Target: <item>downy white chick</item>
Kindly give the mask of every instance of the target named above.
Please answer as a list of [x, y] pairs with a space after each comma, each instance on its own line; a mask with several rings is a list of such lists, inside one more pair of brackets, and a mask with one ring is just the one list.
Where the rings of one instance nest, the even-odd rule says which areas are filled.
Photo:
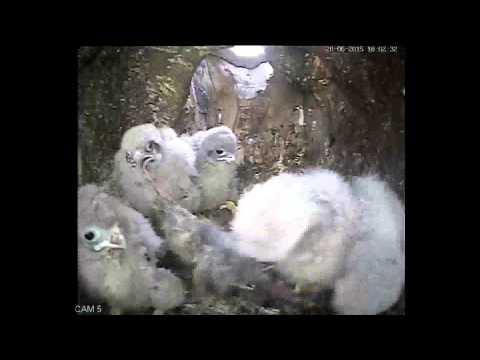
[[237, 200], [238, 196], [236, 172], [236, 155], [237, 140], [235, 135], [227, 126], [218, 126], [205, 131], [199, 131], [190, 137], [184, 135], [179, 137], [191, 146], [195, 152], [195, 166], [199, 174], [199, 183], [201, 190], [201, 203], [198, 211], [210, 210], [215, 209], [229, 200]]
[[130, 205], [146, 216], [150, 216], [155, 202], [162, 208], [161, 202], [155, 201], [164, 198], [177, 203], [189, 210], [194, 211], [198, 208], [200, 200], [200, 193], [198, 188], [195, 184], [196, 171], [194, 165], [194, 153], [190, 146], [178, 138], [173, 129], [167, 128], [158, 129], [152, 124], [144, 124], [132, 128], [126, 131], [122, 138], [121, 149], [115, 154], [113, 179], [120, 196], [126, 199]]
[[[301, 175], [284, 173], [256, 186], [241, 197], [232, 226], [237, 239], [235, 246], [241, 254], [253, 257], [260, 261], [270, 261], [276, 263], [276, 269], [301, 290], [318, 292], [327, 289], [334, 289], [333, 308], [341, 314], [359, 313], [378, 313], [392, 305], [397, 299], [403, 284], [404, 270], [402, 261], [403, 251], [395, 245], [403, 235], [403, 209], [400, 202], [384, 183], [368, 178], [356, 180], [353, 187], [331, 170], [313, 170]], [[363, 302], [357, 301], [357, 292], [363, 292]], [[378, 216], [379, 208], [383, 213]]]
[[336, 311], [343, 314], [377, 314], [386, 310], [395, 304], [401, 294], [405, 279], [405, 218], [404, 207], [394, 192], [390, 189], [386, 183], [373, 176], [353, 178], [352, 185], [353, 193], [360, 203], [361, 219], [357, 232], [354, 246], [346, 260], [345, 275], [336, 282], [333, 300], [333, 306]]
[[154, 314], [160, 314], [167, 310], [182, 304], [185, 295], [183, 285], [180, 279], [166, 269], [156, 268], [155, 261], [155, 256], [162, 255], [166, 249], [166, 242], [154, 233], [148, 221], [139, 213], [123, 204], [117, 199], [103, 192], [95, 185], [85, 185], [78, 190], [78, 274], [82, 287], [94, 298], [101, 299], [109, 304], [112, 314], [118, 314], [126, 312], [141, 312], [153, 307], [155, 310]]

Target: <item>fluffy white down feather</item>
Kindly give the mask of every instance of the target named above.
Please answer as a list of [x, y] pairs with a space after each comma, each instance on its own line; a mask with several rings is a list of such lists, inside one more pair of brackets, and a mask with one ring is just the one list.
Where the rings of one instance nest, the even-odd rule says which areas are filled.
[[[84, 288], [91, 296], [105, 300], [111, 307], [113, 313], [120, 313], [128, 311], [143, 311], [151, 307], [155, 308], [156, 313], [161, 313], [182, 303], [185, 297], [183, 285], [180, 279], [166, 269], [160, 269], [155, 266], [156, 261], [155, 256], [164, 252], [166, 244], [164, 240], [156, 235], [149, 223], [141, 214], [125, 205], [115, 198], [102, 192], [96, 185], [87, 185], [79, 188], [78, 197], [78, 267], [79, 278]], [[125, 241], [125, 249], [113, 249], [105, 248], [99, 251], [94, 251], [86, 239], [85, 235], [95, 229], [100, 240], [109, 241], [112, 232], [112, 228], [116, 228]]]
[[238, 197], [236, 177], [236, 165], [235, 161], [223, 161], [218, 159], [215, 150], [224, 151], [235, 158], [237, 138], [230, 128], [223, 126], [219, 126], [203, 131], [199, 131], [191, 136], [183, 135], [179, 138], [195, 151], [195, 167], [199, 174], [198, 183], [201, 190], [201, 202], [199, 208], [200, 211], [214, 209], [221, 205], [228, 200], [236, 200]]
[[[156, 201], [159, 197], [158, 192], [193, 212], [198, 208], [200, 201], [200, 192], [193, 179], [198, 175], [194, 165], [195, 154], [191, 146], [178, 138], [174, 130], [170, 128], [157, 129], [153, 124], [143, 124], [127, 130], [123, 136], [120, 150], [115, 154], [114, 164], [113, 181], [119, 190], [119, 194], [133, 207], [145, 215], [150, 215]], [[126, 155], [128, 151], [142, 153], [148, 141], [154, 140], [160, 147], [159, 153], [154, 154], [155, 161], [149, 166], [149, 178], [146, 177], [141, 165], [133, 167], [126, 161]]]
[[403, 205], [386, 183], [373, 176], [354, 179], [352, 183], [353, 192], [360, 202], [361, 206], [361, 220], [356, 242], [347, 259], [345, 276], [337, 281], [333, 300], [333, 306], [340, 314], [377, 314], [386, 310], [397, 302], [401, 293], [405, 278], [405, 240], [404, 236], [405, 218]]
[[242, 195], [238, 203], [236, 215], [232, 222], [232, 229], [239, 238], [236, 244], [240, 252], [266, 262], [277, 262], [285, 258], [300, 240], [305, 232], [314, 224], [319, 222], [327, 225], [340, 220], [333, 217], [332, 210], [338, 211], [345, 216], [345, 222], [352, 221], [355, 206], [351, 206], [354, 202], [348, 185], [334, 172], [323, 170], [303, 175], [286, 173], [274, 177], [263, 183], [255, 185], [250, 191]]
[[327, 170], [313, 170], [301, 175], [285, 173], [256, 185], [240, 199], [232, 227], [237, 240], [234, 245], [240, 253], [264, 261], [275, 262], [278, 270], [291, 281], [300, 286], [312, 287], [317, 289], [334, 288], [333, 308], [340, 314], [377, 314], [387, 309], [398, 300], [404, 281], [404, 208], [400, 201], [386, 183], [373, 176], [356, 178], [350, 185], [338, 174]]

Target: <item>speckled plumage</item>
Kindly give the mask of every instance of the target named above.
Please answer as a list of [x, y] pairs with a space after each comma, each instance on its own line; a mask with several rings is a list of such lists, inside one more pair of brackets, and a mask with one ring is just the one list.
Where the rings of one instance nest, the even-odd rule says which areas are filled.
[[224, 231], [216, 225], [205, 219], [200, 219], [178, 206], [174, 206], [167, 209], [163, 224], [163, 230], [170, 249], [183, 263], [192, 267], [193, 287], [194, 295], [198, 298], [227, 296], [236, 290], [261, 282], [265, 282], [265, 276], [261, 271], [262, 265], [252, 258], [240, 255], [232, 246], [232, 233]]
[[240, 290], [255, 292], [255, 286], [268, 281], [268, 275], [262, 272], [262, 265], [253, 258], [240, 255], [231, 245], [233, 234], [222, 230], [213, 224], [200, 224], [194, 230], [199, 238], [201, 245], [201, 250], [195, 261], [195, 268], [193, 274], [193, 283], [196, 296], [200, 297], [212, 294], [226, 296]]
[[103, 192], [95, 185], [85, 185], [78, 190], [78, 275], [82, 286], [90, 296], [106, 301], [111, 308], [112, 313], [137, 312], [143, 312], [153, 307], [156, 313], [161, 313], [179, 305], [184, 301], [184, 290], [181, 280], [167, 269], [156, 268], [156, 257], [164, 254], [166, 250], [166, 242], [155, 234], [148, 221], [139, 213], [123, 204], [117, 199]]

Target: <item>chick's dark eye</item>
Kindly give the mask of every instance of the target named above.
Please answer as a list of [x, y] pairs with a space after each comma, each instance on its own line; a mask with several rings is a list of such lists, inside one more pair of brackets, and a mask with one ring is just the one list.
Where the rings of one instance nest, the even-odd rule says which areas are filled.
[[85, 232], [84, 236], [86, 240], [90, 241], [94, 239], [95, 237], [95, 233], [91, 231], [90, 231], [86, 233]]
[[224, 153], [224, 151], [220, 149], [217, 149], [216, 152], [216, 154], [220, 155]]
[[153, 151], [153, 144], [152, 142], [148, 142], [145, 147], [145, 151], [149, 153]]
[[153, 141], [149, 141], [145, 146], [145, 152], [148, 153], [159, 153], [161, 148], [159, 144], [157, 142]]

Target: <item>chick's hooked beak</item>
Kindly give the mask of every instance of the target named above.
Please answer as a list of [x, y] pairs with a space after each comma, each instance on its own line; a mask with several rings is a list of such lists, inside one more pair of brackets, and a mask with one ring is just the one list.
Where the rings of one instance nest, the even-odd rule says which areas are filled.
[[118, 224], [115, 224], [110, 231], [110, 236], [104, 241], [94, 246], [94, 251], [99, 251], [106, 248], [113, 249], [126, 249], [126, 241], [122, 233], [122, 232], [118, 226]]
[[234, 154], [232, 154], [226, 153], [226, 154], [217, 158], [218, 161], [224, 161], [229, 164], [230, 163], [235, 162], [236, 159]]

